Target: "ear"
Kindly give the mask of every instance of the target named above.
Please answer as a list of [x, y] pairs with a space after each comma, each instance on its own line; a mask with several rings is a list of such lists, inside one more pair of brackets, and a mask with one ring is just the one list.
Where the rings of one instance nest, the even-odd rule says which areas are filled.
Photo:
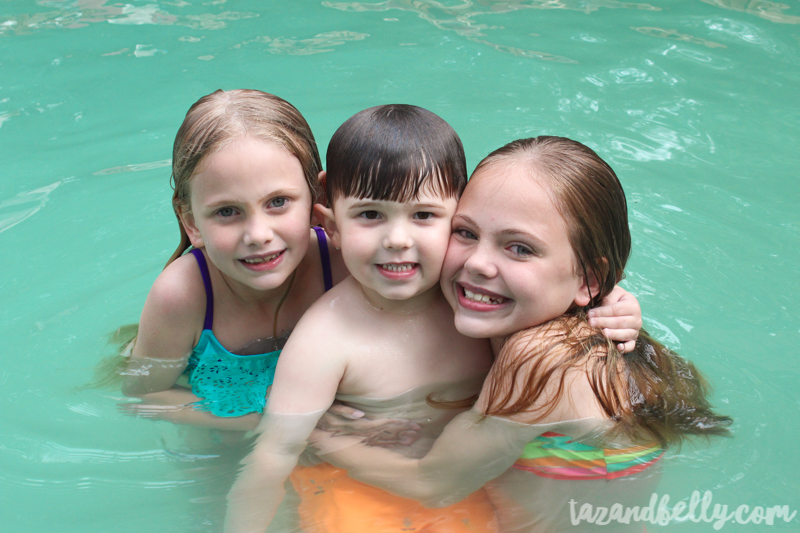
[[341, 237], [335, 219], [333, 209], [319, 204], [315, 204], [314, 209], [315, 215], [330, 238], [334, 246], [339, 249], [341, 245]]
[[[574, 301], [575, 304], [580, 307], [586, 307], [591, 303], [593, 295], [595, 298], [599, 293], [600, 289], [597, 277], [592, 269], [586, 269], [585, 277], [582, 269], [578, 269], [577, 274], [581, 280], [581, 284], [575, 296]], [[601, 262], [607, 263], [606, 258], [601, 258]]]
[[310, 219], [310, 224], [312, 227], [317, 226], [322, 226], [322, 218], [317, 211], [316, 206], [322, 204], [314, 204], [312, 207]]
[[328, 205], [328, 201], [326, 187], [326, 179], [327, 175], [326, 171], [320, 171], [317, 178], [320, 189], [320, 196], [317, 202], [323, 205]]
[[195, 223], [194, 217], [191, 211], [185, 206], [181, 206], [179, 209], [178, 216], [193, 247], [200, 248], [204, 246], [203, 239], [200, 232]]

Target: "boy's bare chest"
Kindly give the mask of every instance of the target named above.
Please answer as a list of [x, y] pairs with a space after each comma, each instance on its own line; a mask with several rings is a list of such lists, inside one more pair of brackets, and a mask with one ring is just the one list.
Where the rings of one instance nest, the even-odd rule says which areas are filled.
[[358, 336], [351, 339], [347, 348], [347, 368], [339, 389], [340, 393], [376, 398], [387, 398], [415, 389], [432, 385], [453, 383], [476, 377], [481, 378], [487, 373], [491, 360], [487, 347], [483, 342], [447, 334], [433, 324], [428, 324], [421, 327], [393, 328], [384, 329], [381, 335]]

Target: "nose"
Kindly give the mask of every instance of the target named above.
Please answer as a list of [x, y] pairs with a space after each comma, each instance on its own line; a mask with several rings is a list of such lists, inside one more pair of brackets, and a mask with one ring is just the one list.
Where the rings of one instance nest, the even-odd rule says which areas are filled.
[[464, 268], [470, 275], [485, 278], [492, 278], [498, 275], [498, 269], [492, 252], [487, 244], [481, 243], [476, 246], [472, 247], [469, 254], [464, 263]]
[[396, 222], [389, 225], [389, 226], [383, 240], [383, 246], [387, 249], [391, 249], [400, 250], [410, 248], [413, 244], [412, 234], [406, 224], [402, 222]]
[[274, 237], [274, 232], [269, 217], [264, 214], [254, 214], [249, 216], [245, 225], [245, 229], [243, 237], [244, 243], [248, 246], [257, 247], [270, 242]]

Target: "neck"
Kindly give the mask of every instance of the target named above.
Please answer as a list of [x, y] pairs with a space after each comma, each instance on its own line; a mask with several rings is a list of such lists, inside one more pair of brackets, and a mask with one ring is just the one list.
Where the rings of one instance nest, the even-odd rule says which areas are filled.
[[273, 308], [283, 299], [291, 288], [293, 275], [291, 275], [279, 286], [271, 289], [261, 290], [256, 289], [230, 279], [221, 272], [218, 271], [223, 282], [235, 299], [241, 304], [246, 307], [254, 307]]
[[403, 315], [413, 315], [418, 314], [427, 310], [438, 303], [445, 302], [444, 297], [438, 284], [423, 293], [419, 294], [407, 299], [398, 300], [388, 299], [383, 297], [374, 291], [365, 287], [356, 281], [366, 302], [373, 308], [379, 311]]
[[501, 349], [507, 337], [494, 337], [490, 339], [489, 338], [493, 356], [496, 358], [500, 352]]

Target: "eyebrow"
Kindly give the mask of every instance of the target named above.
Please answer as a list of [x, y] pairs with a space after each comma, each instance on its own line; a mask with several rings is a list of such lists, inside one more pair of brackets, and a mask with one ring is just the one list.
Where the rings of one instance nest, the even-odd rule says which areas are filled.
[[526, 238], [532, 242], [537, 249], [545, 249], [547, 246], [546, 242], [541, 239], [533, 234], [525, 231], [512, 229], [501, 230], [500, 234], [501, 236], [514, 238], [517, 237], [521, 237]]
[[365, 199], [351, 205], [348, 209], [358, 209], [368, 207], [373, 207], [382, 205], [386, 203], [396, 203], [410, 205], [418, 209], [445, 209], [445, 206], [441, 204], [427, 203], [401, 202], [397, 202], [386, 200], [381, 200]]
[[356, 209], [360, 208], [373, 206], [377, 205], [379, 201], [370, 199], [366, 199], [355, 203], [348, 207], [350, 209]]
[[453, 218], [453, 222], [455, 222], [460, 219], [461, 219], [468, 224], [470, 224], [480, 229], [480, 225], [475, 222], [474, 220], [467, 216], [462, 214], [460, 214], [456, 213]]
[[[263, 201], [268, 198], [273, 198], [283, 196], [291, 196], [298, 195], [301, 189], [297, 188], [282, 188], [270, 192], [270, 193], [259, 198], [259, 202]], [[209, 209], [227, 205], [244, 203], [240, 199], [224, 198], [223, 199], [207, 204], [204, 207]]]
[[[499, 234], [504, 237], [525, 237], [532, 241], [538, 248], [546, 247], [546, 243], [541, 239], [533, 234], [525, 231], [513, 229], [506, 229], [499, 232]], [[481, 229], [480, 225], [468, 216], [461, 214], [456, 214], [453, 219], [454, 222], [460, 219], [466, 223], [474, 226], [480, 230]]]

